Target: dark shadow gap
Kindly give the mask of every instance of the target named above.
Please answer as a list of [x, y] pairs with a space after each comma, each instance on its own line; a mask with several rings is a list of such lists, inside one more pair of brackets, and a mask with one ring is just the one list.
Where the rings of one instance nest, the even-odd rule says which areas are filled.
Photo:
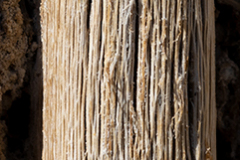
[[30, 116], [29, 118], [30, 112], [30, 96], [27, 92], [22, 92], [22, 96], [13, 101], [12, 105], [9, 110], [8, 110], [5, 118], [8, 131], [7, 134], [7, 151], [6, 158], [10, 160], [16, 159], [17, 160], [21, 159], [27, 156], [28, 153], [26, 153], [25, 149], [27, 138], [28, 140], [29, 135], [28, 130], [29, 132], [29, 128]]
[[[216, 94], [217, 116], [217, 158], [221, 160], [221, 159], [236, 160], [240, 159], [240, 116], [239, 118], [240, 110], [240, 102], [239, 98], [240, 92], [240, 75], [239, 71], [240, 67], [240, 18], [239, 11], [234, 9], [236, 7], [228, 5], [229, 1], [225, 1], [215, 0], [215, 14], [216, 18], [215, 22], [216, 28]], [[233, 2], [240, 5], [240, 0], [230, 0]]]

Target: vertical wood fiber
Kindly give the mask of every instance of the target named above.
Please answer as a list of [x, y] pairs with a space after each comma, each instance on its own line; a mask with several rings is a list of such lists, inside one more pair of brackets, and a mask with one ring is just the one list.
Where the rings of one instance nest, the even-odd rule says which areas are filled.
[[214, 0], [85, 0], [42, 0], [41, 9], [41, 17], [43, 52], [44, 107], [43, 112], [43, 159], [69, 160], [82, 159], [162, 159], [166, 160], [175, 159], [201, 160], [203, 159], [216, 160], [216, 119], [215, 96], [215, 43]]

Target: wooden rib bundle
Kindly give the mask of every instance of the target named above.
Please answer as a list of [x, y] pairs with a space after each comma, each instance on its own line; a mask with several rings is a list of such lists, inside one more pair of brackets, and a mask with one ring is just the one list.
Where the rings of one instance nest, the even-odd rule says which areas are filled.
[[216, 159], [216, 120], [215, 97], [215, 55], [214, 4], [213, 0], [93, 0], [67, 0], [63, 1], [57, 0], [43, 0], [41, 6], [43, 55], [44, 91], [43, 126], [44, 138], [43, 159], [67, 159], [71, 160], [84, 159], [162, 159], [166, 160], [175, 159]]

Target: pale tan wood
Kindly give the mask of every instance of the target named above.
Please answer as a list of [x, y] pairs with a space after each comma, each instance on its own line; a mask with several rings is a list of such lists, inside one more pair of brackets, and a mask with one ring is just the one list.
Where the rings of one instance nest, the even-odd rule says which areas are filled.
[[214, 4], [213, 0], [97, 0], [91, 2], [87, 0], [67, 0], [63, 1], [55, 0], [43, 0], [41, 6], [41, 18], [43, 50], [43, 79], [44, 83], [43, 118], [43, 153], [42, 158], [47, 160], [56, 159], [67, 159], [71, 160], [80, 159], [178, 159], [189, 160], [216, 159], [216, 116], [215, 93], [215, 43]]

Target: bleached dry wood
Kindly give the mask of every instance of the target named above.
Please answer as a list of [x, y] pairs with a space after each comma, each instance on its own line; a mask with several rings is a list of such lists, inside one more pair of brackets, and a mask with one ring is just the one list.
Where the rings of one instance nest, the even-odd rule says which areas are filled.
[[49, 160], [54, 159], [143, 159], [198, 159], [216, 159], [216, 119], [215, 96], [215, 42], [214, 19], [214, 0], [93, 0], [69, 0], [63, 1], [55, 0], [51, 1], [43, 0], [41, 6], [43, 55], [44, 93], [43, 126], [44, 138], [43, 159]]

